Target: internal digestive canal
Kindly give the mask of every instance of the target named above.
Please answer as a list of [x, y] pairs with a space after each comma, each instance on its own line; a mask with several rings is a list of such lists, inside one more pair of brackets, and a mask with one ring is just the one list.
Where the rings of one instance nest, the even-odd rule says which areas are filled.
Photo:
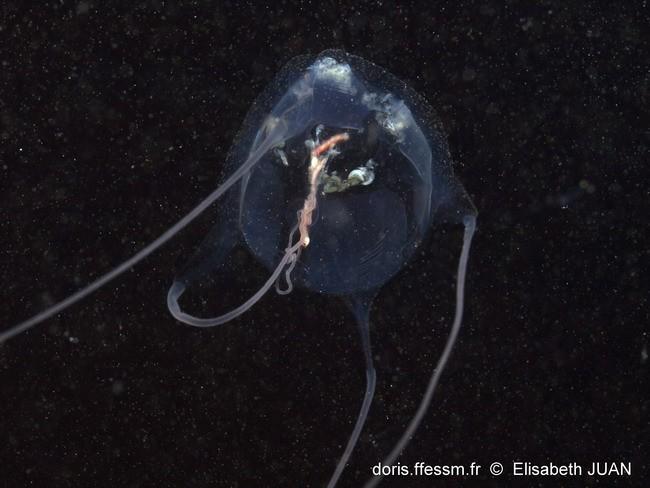
[[[349, 140], [350, 136], [345, 132], [333, 136], [318, 144], [319, 129], [317, 130], [316, 141], [306, 141], [313, 146], [310, 155], [310, 164], [308, 169], [309, 183], [309, 192], [304, 202], [302, 209], [297, 212], [298, 222], [290, 234], [288, 247], [285, 252], [288, 257], [288, 266], [284, 274], [288, 286], [284, 289], [280, 288], [279, 279], [275, 282], [276, 292], [281, 295], [285, 295], [291, 292], [293, 287], [290, 275], [293, 270], [300, 255], [302, 248], [306, 248], [310, 243], [309, 228], [312, 223], [312, 216], [317, 204], [316, 196], [321, 179], [321, 175], [330, 157], [337, 154], [335, 149], [336, 145]], [[294, 233], [297, 229], [299, 233], [299, 240], [292, 245]]]
[[303, 247], [307, 247], [310, 241], [308, 229], [312, 222], [312, 214], [316, 207], [316, 196], [321, 174], [333, 150], [338, 143], [349, 140], [349, 134], [344, 132], [339, 134], [334, 135], [312, 149], [311, 154], [311, 161], [309, 167], [309, 174], [310, 190], [302, 209], [299, 213], [299, 225], [300, 241]]

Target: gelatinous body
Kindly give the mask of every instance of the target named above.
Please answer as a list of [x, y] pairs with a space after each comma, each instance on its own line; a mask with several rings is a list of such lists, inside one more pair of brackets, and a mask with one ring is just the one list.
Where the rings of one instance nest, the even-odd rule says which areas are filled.
[[[335, 486], [352, 452], [368, 414], [375, 387], [376, 377], [370, 350], [370, 307], [378, 289], [401, 269], [434, 225], [444, 222], [466, 226], [458, 269], [455, 316], [447, 344], [427, 387], [421, 405], [400, 441], [382, 464], [391, 465], [421, 423], [461, 325], [466, 267], [475, 224], [476, 209], [453, 173], [452, 162], [442, 128], [427, 102], [395, 77], [371, 63], [341, 51], [326, 51], [315, 58], [301, 57], [289, 63], [251, 108], [226, 161], [227, 178], [217, 189], [168, 231], [132, 258], [68, 298], [0, 335], [0, 342], [44, 320], [91, 293], [157, 249], [232, 187], [221, 204], [218, 220], [196, 252], [175, 278], [168, 294], [168, 308], [178, 320], [202, 328], [226, 323], [250, 309], [265, 293], [274, 288], [280, 294], [290, 293], [295, 285], [312, 291], [344, 297], [358, 324], [366, 367], [367, 385], [357, 422], [328, 486]], [[215, 310], [215, 317], [196, 317], [182, 309], [181, 296], [205, 276], [218, 277], [234, 246], [243, 243], [271, 273], [259, 291], [234, 310]], [[376, 477], [366, 486], [372, 486], [380, 480]]]
[[[318, 292], [343, 296], [351, 307], [359, 324], [367, 371], [367, 387], [358, 421], [329, 486], [335, 485], [351, 453], [366, 418], [375, 387], [375, 374], [370, 353], [369, 312], [375, 292], [405, 265], [434, 222], [465, 223], [466, 231], [458, 278], [458, 306], [450, 340], [414, 422], [387, 461], [393, 461], [420, 423], [461, 323], [464, 277], [476, 211], [461, 185], [453, 175], [452, 164], [442, 128], [426, 101], [384, 70], [357, 57], [338, 51], [328, 51], [311, 60], [300, 58], [287, 66], [250, 112], [229, 162], [234, 172], [242, 160], [256, 159], [240, 183], [237, 195], [189, 265], [178, 277], [169, 294], [170, 308], [178, 319], [199, 326], [217, 325], [233, 318], [232, 312], [210, 319], [197, 319], [179, 311], [177, 298], [199, 275], [212, 274], [227, 259], [230, 249], [242, 239], [254, 255], [272, 271], [278, 293], [291, 291], [293, 283]], [[319, 176], [320, 181], [316, 217], [310, 216], [308, 244], [289, 257], [290, 241], [285, 240], [300, 218], [309, 190], [310, 164], [324, 153], [327, 157]], [[255, 303], [270, 287], [270, 281], [243, 307], [235, 310], [237, 316]], [[278, 285], [284, 266], [289, 288], [284, 290]], [[321, 140], [334, 141], [328, 147], [318, 146]]]

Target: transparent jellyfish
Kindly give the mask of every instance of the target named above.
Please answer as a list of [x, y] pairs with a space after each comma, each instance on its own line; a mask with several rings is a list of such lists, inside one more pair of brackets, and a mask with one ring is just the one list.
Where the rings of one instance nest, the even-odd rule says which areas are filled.
[[[244, 313], [273, 288], [280, 296], [291, 292], [295, 286], [344, 298], [357, 321], [366, 369], [366, 388], [358, 418], [344, 451], [327, 486], [335, 487], [352, 453], [368, 415], [376, 384], [370, 341], [370, 308], [377, 291], [403, 267], [433, 226], [442, 222], [464, 225], [464, 238], [458, 265], [455, 315], [448, 339], [416, 414], [383, 464], [392, 465], [421, 423], [461, 327], [465, 279], [470, 246], [475, 227], [476, 209], [453, 173], [452, 162], [441, 125], [426, 101], [385, 70], [358, 57], [332, 49], [314, 58], [300, 57], [290, 62], [252, 106], [225, 162], [228, 178], [192, 211], [136, 255], [61, 302], [0, 334], [0, 343], [51, 317], [107, 283], [160, 247], [230, 189], [222, 202], [218, 220], [195, 254], [175, 277], [167, 296], [168, 309], [176, 319], [193, 326], [208, 327], [224, 324]], [[270, 272], [260, 289], [234, 310], [219, 310], [214, 317], [197, 317], [183, 310], [180, 301], [183, 294], [206, 275], [217, 276], [230, 257], [233, 246], [243, 243]], [[366, 486], [374, 486], [381, 478], [370, 479]]]

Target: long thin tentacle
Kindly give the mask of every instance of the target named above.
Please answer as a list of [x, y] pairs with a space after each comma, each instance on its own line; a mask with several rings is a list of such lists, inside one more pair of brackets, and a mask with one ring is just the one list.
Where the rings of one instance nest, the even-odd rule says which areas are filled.
[[369, 326], [369, 303], [367, 304], [358, 304], [354, 307], [365, 361], [366, 375], [366, 388], [361, 408], [353, 430], [350, 436], [343, 454], [340, 459], [331, 478], [328, 483], [327, 488], [334, 488], [350, 458], [353, 451], [357, 443], [361, 432], [365, 424], [374, 395], [376, 383], [376, 373], [372, 359]]
[[[402, 436], [389, 454], [382, 463], [383, 466], [391, 466], [407, 445], [420, 425], [428, 409], [442, 373], [447, 363], [458, 336], [462, 322], [464, 303], [464, 292], [469, 252], [476, 225], [476, 216], [469, 215], [464, 218], [465, 229], [462, 248], [458, 265], [456, 293], [456, 303], [455, 314], [450, 333], [442, 353], [428, 383], [424, 396], [414, 416], [411, 420]], [[375, 476], [365, 484], [363, 488], [374, 488], [384, 476]]]
[[204, 328], [216, 326], [230, 321], [247, 311], [258, 301], [259, 301], [274, 284], [280, 275], [284, 268], [296, 254], [302, 243], [298, 242], [292, 247], [287, 249], [285, 254], [280, 262], [274, 271], [261, 288], [243, 304], [224, 314], [216, 317], [206, 318], [195, 317], [182, 311], [177, 301], [185, 290], [185, 286], [181, 283], [177, 281], [173, 283], [168, 292], [167, 301], [168, 308], [171, 314], [178, 320], [191, 326]]
[[[221, 197], [224, 193], [253, 167], [259, 159], [274, 143], [278, 136], [271, 137], [252, 154], [248, 158], [231, 176], [180, 220], [152, 242], [130, 258], [81, 289], [59, 302], [26, 320], [0, 333], [0, 344], [46, 320], [86, 297], [123, 273], [148, 256], [168, 241], [197, 217], [215, 201]], [[280, 127], [276, 132], [281, 131]]]

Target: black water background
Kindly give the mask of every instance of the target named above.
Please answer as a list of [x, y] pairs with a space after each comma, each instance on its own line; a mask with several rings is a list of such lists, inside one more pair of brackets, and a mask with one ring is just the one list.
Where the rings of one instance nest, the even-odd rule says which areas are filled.
[[[479, 209], [479, 227], [471, 258], [465, 326], [428, 418], [400, 462], [409, 465], [419, 460], [432, 464], [512, 462], [630, 461], [633, 478], [515, 479], [511, 477], [470, 479], [391, 478], [384, 486], [644, 486], [648, 476], [648, 288], [642, 284], [647, 263], [648, 105], [647, 10], [637, 2], [600, 9], [593, 4], [452, 3], [438, 6], [388, 2], [353, 8], [336, 2], [260, 5], [220, 2], [136, 2], [122, 9], [89, 2], [57, 2], [30, 9], [10, 0], [0, 7], [0, 276], [3, 289], [0, 316], [3, 328], [59, 299], [144, 246], [215, 187], [226, 152], [250, 104], [285, 62], [294, 56], [339, 46], [385, 67], [429, 99], [447, 128], [457, 171]], [[207, 217], [150, 259], [85, 302], [0, 348], [0, 486], [321, 486], [332, 471], [359, 407], [363, 385], [362, 361], [351, 316], [337, 300], [300, 291], [287, 298], [271, 296], [240, 321], [209, 331], [189, 330], [169, 317], [163, 299], [174, 270], [208, 228]], [[459, 229], [448, 229], [435, 233], [428, 249], [381, 292], [372, 316], [379, 385], [370, 420], [341, 486], [358, 486], [394, 442], [416, 406], [448, 332], [453, 304], [454, 263], [459, 247]], [[243, 280], [263, 280], [263, 270], [239, 252]]]

